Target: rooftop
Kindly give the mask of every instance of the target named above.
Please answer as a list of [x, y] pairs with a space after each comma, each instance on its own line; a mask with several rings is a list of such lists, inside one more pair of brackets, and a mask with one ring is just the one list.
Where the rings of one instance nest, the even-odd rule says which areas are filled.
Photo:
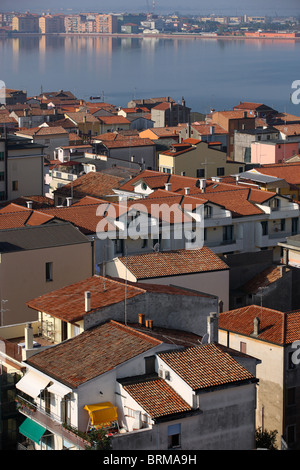
[[112, 320], [94, 328], [88, 330], [73, 338], [38, 353], [28, 359], [27, 363], [31, 366], [36, 368], [47, 375], [72, 388], [76, 388], [84, 383], [116, 368], [123, 363], [162, 344], [161, 342], [145, 334]]
[[[32, 309], [43, 312], [67, 322], [75, 322], [83, 319], [85, 315], [103, 308], [120, 302], [124, 302], [125, 296], [125, 283], [95, 275], [91, 277], [70, 285], [45, 294], [35, 299], [30, 300], [27, 304]], [[132, 285], [127, 285], [127, 299], [146, 293], [145, 289], [139, 288]], [[91, 292], [91, 307], [88, 313], [85, 310], [85, 291]]]
[[87, 238], [70, 224], [64, 223], [57, 223], [59, 224], [26, 227], [22, 227], [4, 230], [0, 230], [0, 252], [5, 253], [19, 251], [40, 249], [49, 247], [64, 246], [80, 243], [90, 243]]
[[229, 269], [227, 265], [215, 254], [209, 248], [205, 246], [201, 248], [193, 250], [187, 250], [183, 249], [179, 250], [160, 252], [154, 252], [126, 257], [121, 257], [120, 260], [124, 265], [126, 263], [127, 269], [138, 279], [143, 279], [178, 275]]
[[124, 383], [123, 388], [150, 416], [153, 419], [159, 418], [165, 416], [174, 415], [186, 412], [191, 411], [191, 407], [185, 402], [181, 396], [177, 393], [162, 379], [157, 377], [149, 378], [140, 377], [130, 383]]
[[289, 344], [295, 341], [299, 340], [300, 326], [300, 311], [296, 311], [287, 313], [255, 305], [248, 306], [219, 314], [219, 329], [226, 330], [245, 336], [252, 336], [254, 329], [254, 319], [257, 317], [260, 321], [259, 333], [257, 339], [282, 346]]
[[183, 380], [190, 386], [192, 390], [203, 390], [215, 387], [227, 385], [236, 383], [237, 384], [250, 381], [255, 380], [254, 376], [243, 367], [229, 354], [215, 344], [211, 343], [175, 351], [158, 353], [158, 356]]

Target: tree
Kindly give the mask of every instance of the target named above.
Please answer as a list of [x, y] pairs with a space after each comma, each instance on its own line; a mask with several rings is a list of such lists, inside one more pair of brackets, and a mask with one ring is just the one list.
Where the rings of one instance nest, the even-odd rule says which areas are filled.
[[90, 445], [86, 446], [86, 450], [107, 450], [111, 449], [111, 444], [110, 439], [107, 435], [107, 431], [105, 429], [101, 428], [99, 429], [95, 429], [89, 432], [88, 435], [88, 439]]
[[261, 448], [271, 450], [277, 450], [277, 446], [275, 443], [278, 432], [277, 430], [270, 431], [266, 430], [262, 430], [261, 426], [256, 431], [255, 438], [256, 436], [256, 448]]

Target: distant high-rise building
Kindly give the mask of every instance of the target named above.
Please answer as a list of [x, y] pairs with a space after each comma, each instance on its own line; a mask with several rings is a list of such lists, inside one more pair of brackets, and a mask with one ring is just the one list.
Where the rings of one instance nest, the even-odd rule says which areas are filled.
[[100, 14], [96, 16], [96, 32], [101, 33], [116, 33], [118, 30], [118, 23], [117, 16], [112, 15], [108, 14]]
[[19, 14], [21, 15], [14, 16], [12, 20], [12, 30], [24, 33], [38, 33], [39, 31], [39, 17], [38, 15], [26, 14]]
[[64, 17], [60, 15], [44, 15], [39, 18], [39, 32], [43, 34], [56, 33], [61, 33], [65, 31], [65, 28]]

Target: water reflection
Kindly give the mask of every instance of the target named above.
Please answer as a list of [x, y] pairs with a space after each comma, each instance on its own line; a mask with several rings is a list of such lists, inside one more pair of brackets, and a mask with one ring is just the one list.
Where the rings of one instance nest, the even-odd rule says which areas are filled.
[[1, 78], [9, 87], [26, 89], [29, 96], [36, 94], [43, 84], [43, 90], [68, 89], [82, 98], [105, 91], [106, 99], [117, 105], [126, 105], [134, 93], [136, 97], [173, 96], [176, 101], [184, 96], [189, 106], [196, 110], [209, 110], [211, 105], [223, 109], [233, 106], [243, 98], [275, 105], [279, 110], [284, 103], [287, 109], [296, 114], [300, 112], [289, 102], [290, 86], [293, 80], [299, 79], [297, 67], [300, 43], [288, 40], [266, 40], [217, 39], [213, 38], [199, 39], [175, 39], [151, 37], [140, 38], [128, 37], [124, 38], [116, 37], [83, 36], [77, 37], [59, 35], [47, 36], [28, 36], [0, 39], [0, 48]]

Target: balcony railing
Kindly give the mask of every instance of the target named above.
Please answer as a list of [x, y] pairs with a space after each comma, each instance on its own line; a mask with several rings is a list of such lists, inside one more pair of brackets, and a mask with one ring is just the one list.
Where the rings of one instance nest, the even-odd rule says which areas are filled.
[[84, 450], [88, 444], [88, 441], [84, 439], [75, 433], [65, 427], [63, 423], [58, 416], [53, 413], [49, 414], [42, 408], [36, 404], [29, 401], [20, 396], [17, 396], [16, 399], [18, 403], [19, 411], [26, 416], [32, 419], [38, 423], [43, 426], [54, 434], [58, 435], [80, 449]]

